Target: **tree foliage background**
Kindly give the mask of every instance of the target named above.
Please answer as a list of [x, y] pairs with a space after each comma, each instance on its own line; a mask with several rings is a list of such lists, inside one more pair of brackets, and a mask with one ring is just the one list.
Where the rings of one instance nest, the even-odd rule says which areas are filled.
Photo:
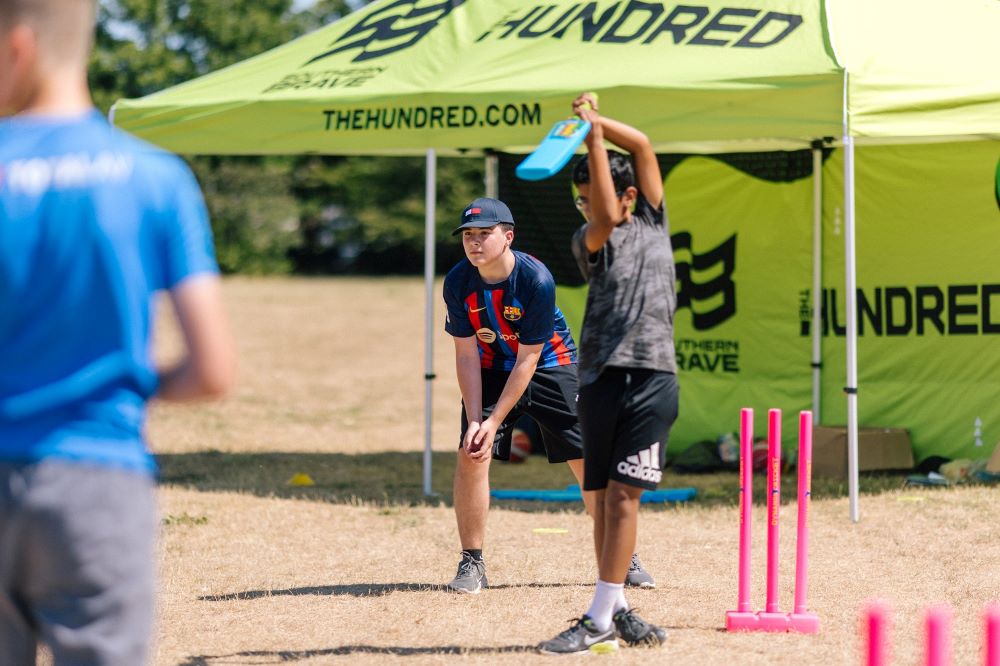
[[[186, 157], [201, 183], [212, 220], [220, 266], [227, 273], [334, 272], [410, 273], [422, 270], [425, 178], [423, 158], [282, 156], [242, 157]], [[100, 0], [96, 41], [89, 72], [95, 104], [106, 113], [117, 99], [143, 96], [251, 57], [323, 26], [366, 4], [365, 0], [318, 0], [310, 5], [283, 0]], [[438, 269], [443, 271], [462, 255], [450, 234], [464, 205], [483, 192], [483, 165], [481, 159], [438, 159], [438, 213], [436, 222]]]

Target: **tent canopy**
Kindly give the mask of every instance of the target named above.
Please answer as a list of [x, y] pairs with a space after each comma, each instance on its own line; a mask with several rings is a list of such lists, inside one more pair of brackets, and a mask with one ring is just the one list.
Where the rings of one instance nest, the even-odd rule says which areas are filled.
[[851, 134], [865, 141], [881, 137], [900, 137], [912, 142], [944, 137], [973, 139], [1000, 138], [1000, 3], [995, 0], [956, 0], [945, 3], [904, 0], [837, 0], [829, 3], [829, 24], [838, 60], [850, 73], [848, 106]]
[[810, 140], [842, 133], [843, 74], [832, 53], [823, 4], [788, 0], [752, 0], [740, 8], [725, 0], [703, 0], [687, 6], [668, 2], [551, 0], [381, 0], [309, 35], [238, 64], [141, 99], [119, 101], [114, 110], [115, 124], [171, 150], [189, 154], [421, 154], [430, 146], [447, 155], [496, 150], [527, 153], [553, 123], [569, 114], [569, 101], [582, 90], [599, 90], [602, 112], [644, 129], [659, 150], [686, 150], [709, 141], [712, 150], [752, 150], [802, 146]]

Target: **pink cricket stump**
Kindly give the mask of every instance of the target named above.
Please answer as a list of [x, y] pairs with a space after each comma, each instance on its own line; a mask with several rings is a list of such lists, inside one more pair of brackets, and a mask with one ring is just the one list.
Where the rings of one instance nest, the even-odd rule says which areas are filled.
[[781, 440], [781, 409], [769, 409], [768, 414], [767, 503], [767, 565], [765, 610], [758, 614], [759, 627], [765, 631], [786, 631], [790, 629], [788, 614], [781, 613], [779, 607], [779, 524], [780, 502]]
[[943, 604], [927, 608], [926, 619], [926, 666], [950, 666], [951, 662], [950, 649], [950, 633], [951, 609]]
[[739, 502], [740, 522], [738, 584], [738, 599], [737, 610], [726, 612], [726, 627], [728, 631], [752, 630], [758, 628], [757, 615], [752, 611], [750, 595], [751, 555], [752, 472], [753, 426], [753, 408], [742, 408], [740, 414], [740, 479]]
[[812, 412], [803, 410], [799, 416], [798, 479], [796, 556], [794, 606], [789, 619], [792, 630], [804, 633], [817, 633], [819, 629], [819, 619], [817, 615], [808, 611], [807, 602], [808, 578], [808, 527], [811, 487], [812, 429]]
[[985, 636], [984, 653], [984, 662], [985, 666], [1000, 666], [1000, 604], [993, 603], [987, 606], [984, 613]]
[[864, 629], [866, 633], [866, 666], [888, 666], [888, 651], [889, 643], [887, 638], [889, 619], [889, 614], [885, 605], [879, 602], [870, 602], [864, 611]]

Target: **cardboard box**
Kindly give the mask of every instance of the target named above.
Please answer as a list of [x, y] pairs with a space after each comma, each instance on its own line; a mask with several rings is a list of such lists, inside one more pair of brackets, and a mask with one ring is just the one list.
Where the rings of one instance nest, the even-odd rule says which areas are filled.
[[[859, 428], [858, 441], [858, 471], [892, 470], [910, 470], [915, 466], [910, 438], [907, 429], [895, 428], [868, 428]], [[846, 427], [817, 426], [813, 427], [813, 451], [812, 470], [814, 475], [842, 477], [847, 476], [847, 432]]]
[[995, 474], [1000, 474], [1000, 442], [998, 442], [994, 449], [993, 453], [986, 466], [986, 471]]

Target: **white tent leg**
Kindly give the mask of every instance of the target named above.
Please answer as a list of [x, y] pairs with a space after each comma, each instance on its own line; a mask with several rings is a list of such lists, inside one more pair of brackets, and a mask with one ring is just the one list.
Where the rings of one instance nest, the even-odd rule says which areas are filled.
[[844, 157], [845, 255], [846, 347], [847, 365], [846, 373], [847, 413], [849, 510], [851, 521], [856, 522], [860, 520], [859, 507], [858, 428], [858, 411], [857, 392], [858, 388], [857, 347], [858, 343], [855, 220], [855, 162], [854, 143], [849, 131], [847, 102], [848, 76], [845, 71], [844, 88]]
[[432, 494], [431, 482], [432, 462], [432, 433], [433, 381], [435, 377], [433, 368], [434, 302], [436, 187], [436, 154], [434, 149], [428, 149], [426, 156], [425, 207], [425, 250], [424, 261], [425, 299], [425, 416], [423, 475], [423, 490], [425, 497]]
[[822, 142], [818, 139], [812, 145], [813, 169], [813, 264], [812, 297], [812, 371], [813, 376], [812, 395], [812, 403], [813, 423], [821, 424], [821, 366], [822, 360], [821, 337], [822, 277]]
[[492, 152], [485, 157], [485, 196], [490, 198], [499, 199], [499, 183], [498, 179], [499, 175], [498, 156]]

